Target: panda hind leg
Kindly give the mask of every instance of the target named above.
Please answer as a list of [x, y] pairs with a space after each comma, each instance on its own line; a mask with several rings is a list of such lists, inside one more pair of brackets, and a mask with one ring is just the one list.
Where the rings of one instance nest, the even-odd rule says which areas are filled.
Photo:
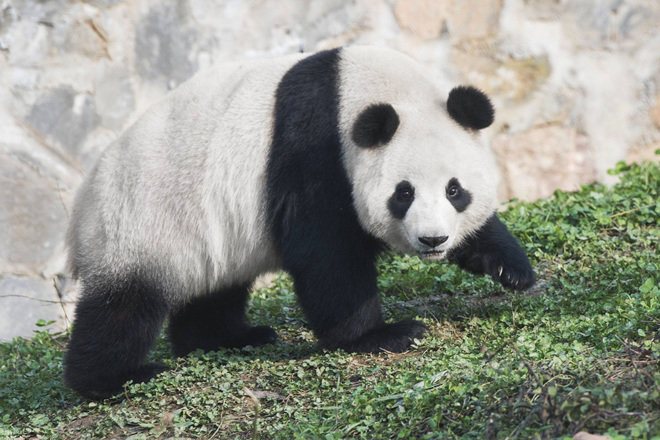
[[245, 316], [245, 312], [249, 291], [249, 284], [220, 290], [204, 296], [195, 298], [171, 314], [169, 325], [169, 335], [174, 354], [178, 356], [183, 356], [195, 350], [212, 351], [221, 347], [236, 348], [248, 345], [257, 346], [274, 342], [277, 338], [276, 332], [268, 326], [250, 326]]
[[143, 363], [162, 327], [164, 319], [167, 315], [168, 307], [160, 291], [149, 283], [132, 274], [124, 277], [99, 276], [83, 279], [80, 298], [76, 307], [74, 324], [64, 360], [64, 379], [67, 385], [85, 397], [92, 399], [101, 399], [110, 397], [121, 392], [125, 382], [131, 380], [136, 383], [145, 382], [166, 369], [165, 365], [158, 363]]

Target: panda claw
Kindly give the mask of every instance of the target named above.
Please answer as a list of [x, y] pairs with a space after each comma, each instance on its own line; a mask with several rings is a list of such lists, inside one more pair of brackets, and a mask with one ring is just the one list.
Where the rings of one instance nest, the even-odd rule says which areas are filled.
[[500, 276], [501, 278], [503, 271], [503, 266], [499, 266], [498, 271], [498, 276]]

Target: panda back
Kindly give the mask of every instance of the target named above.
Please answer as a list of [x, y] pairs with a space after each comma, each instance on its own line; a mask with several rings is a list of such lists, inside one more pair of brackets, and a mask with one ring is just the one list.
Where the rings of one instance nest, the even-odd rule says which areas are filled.
[[105, 150], [81, 187], [77, 196], [68, 235], [71, 268], [74, 275], [84, 278], [104, 273], [139, 270], [162, 282], [174, 303], [198, 292], [251, 281], [258, 273], [277, 267], [277, 257], [264, 224], [264, 176], [270, 143], [275, 90], [280, 79], [300, 56], [218, 66], [194, 77], [157, 103], [117, 140]]

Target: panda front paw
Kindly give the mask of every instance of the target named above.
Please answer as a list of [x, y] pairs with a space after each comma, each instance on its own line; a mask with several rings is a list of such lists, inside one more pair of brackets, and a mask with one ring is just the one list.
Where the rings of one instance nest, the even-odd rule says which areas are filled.
[[535, 275], [533, 269], [525, 252], [497, 216], [493, 214], [479, 230], [469, 237], [456, 248], [451, 250], [448, 254], [448, 260], [457, 263], [460, 267], [473, 273], [490, 275], [494, 280], [499, 282], [505, 287], [517, 290], [524, 290], [532, 286], [535, 281]]
[[526, 290], [534, 284], [535, 280], [535, 274], [531, 265], [525, 256], [506, 259], [499, 255], [485, 255], [483, 258], [484, 262], [485, 272], [505, 287], [516, 290]]
[[355, 340], [348, 342], [341, 342], [332, 344], [324, 343], [325, 347], [341, 348], [348, 352], [369, 353], [375, 353], [384, 351], [393, 352], [402, 352], [408, 349], [414, 340], [423, 336], [427, 328], [422, 322], [414, 320], [405, 320], [390, 324], [386, 324], [371, 330]]

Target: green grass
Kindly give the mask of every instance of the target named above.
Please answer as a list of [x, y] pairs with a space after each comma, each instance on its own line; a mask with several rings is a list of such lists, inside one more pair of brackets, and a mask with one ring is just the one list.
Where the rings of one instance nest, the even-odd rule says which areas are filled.
[[128, 385], [121, 397], [99, 403], [83, 401], [61, 384], [62, 352], [68, 335], [41, 331], [31, 340], [19, 339], [0, 345], [0, 438], [224, 438], [283, 438], [287, 439], [394, 438], [562, 438], [583, 430], [621, 438], [660, 439], [660, 260], [657, 255], [660, 238], [660, 165], [620, 165], [612, 172], [620, 175], [620, 183], [610, 188], [595, 183], [573, 193], [556, 192], [553, 197], [533, 203], [513, 203], [501, 216], [529, 253], [540, 279], [527, 293], [509, 293], [485, 277], [472, 276], [451, 265], [425, 262], [414, 257], [387, 255], [379, 263], [384, 307], [388, 320], [419, 316], [430, 328], [429, 334], [404, 354], [356, 355], [318, 350], [295, 300], [290, 280], [282, 275], [273, 286], [254, 292], [250, 317], [255, 323], [272, 323], [282, 338], [272, 346], [191, 355], [183, 359], [171, 359], [167, 341], [161, 339], [152, 357], [166, 361], [172, 369], [148, 384]]

